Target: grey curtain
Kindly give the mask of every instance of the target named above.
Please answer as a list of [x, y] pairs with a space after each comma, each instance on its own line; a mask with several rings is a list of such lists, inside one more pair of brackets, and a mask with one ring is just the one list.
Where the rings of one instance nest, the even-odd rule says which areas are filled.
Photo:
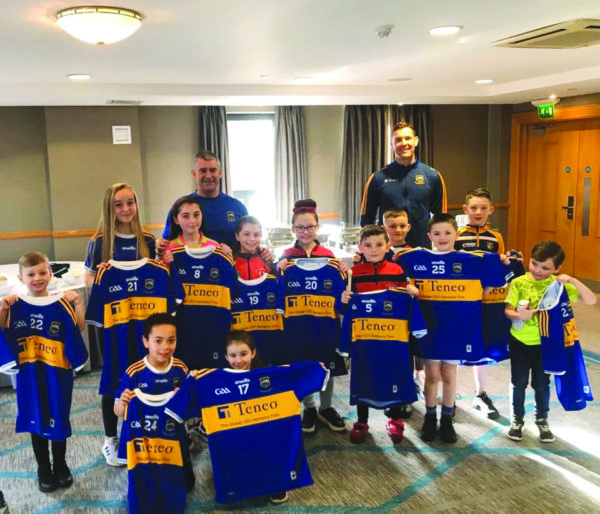
[[223, 173], [221, 181], [220, 190], [230, 195], [232, 191], [229, 170], [228, 139], [226, 111], [224, 106], [199, 106], [198, 110], [199, 126], [199, 143], [198, 150], [207, 150], [212, 152], [218, 156], [222, 167]]
[[364, 189], [368, 176], [373, 172], [383, 167], [386, 163], [387, 119], [387, 106], [381, 105], [351, 105], [345, 107], [344, 122], [341, 179], [341, 193], [340, 216], [342, 221], [352, 224], [358, 224], [360, 216], [360, 206]]
[[401, 106], [393, 105], [390, 108], [390, 129], [396, 122], [403, 121], [412, 124], [419, 139], [419, 144], [416, 150], [416, 155], [418, 159], [432, 167], [434, 166], [433, 157], [433, 132], [430, 109], [429, 105], [405, 105]]
[[289, 222], [294, 202], [299, 199], [306, 198], [308, 191], [308, 175], [306, 163], [306, 145], [304, 115], [304, 110], [302, 106], [283, 106], [275, 108], [274, 130], [275, 146], [275, 177], [276, 211], [277, 220], [283, 222]]

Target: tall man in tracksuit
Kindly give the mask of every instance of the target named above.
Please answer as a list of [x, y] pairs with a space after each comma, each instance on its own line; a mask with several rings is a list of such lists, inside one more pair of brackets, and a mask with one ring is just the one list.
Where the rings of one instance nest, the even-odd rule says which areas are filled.
[[428, 222], [431, 215], [441, 212], [446, 212], [447, 206], [445, 183], [440, 173], [417, 159], [414, 152], [419, 140], [412, 125], [402, 121], [394, 125], [392, 145], [395, 155], [395, 160], [369, 177], [364, 191], [361, 209], [360, 226], [376, 223], [377, 211], [380, 225], [384, 213], [391, 208], [400, 208], [407, 211], [411, 229], [406, 237], [406, 243], [413, 247], [430, 247], [430, 242], [427, 236]]

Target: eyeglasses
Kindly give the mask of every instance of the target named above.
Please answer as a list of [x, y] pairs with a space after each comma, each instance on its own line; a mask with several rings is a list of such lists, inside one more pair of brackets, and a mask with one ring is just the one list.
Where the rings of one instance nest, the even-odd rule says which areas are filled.
[[312, 225], [306, 226], [296, 225], [292, 228], [294, 228], [296, 232], [301, 232], [299, 233], [306, 232], [312, 232], [316, 230], [317, 226], [318, 225]]

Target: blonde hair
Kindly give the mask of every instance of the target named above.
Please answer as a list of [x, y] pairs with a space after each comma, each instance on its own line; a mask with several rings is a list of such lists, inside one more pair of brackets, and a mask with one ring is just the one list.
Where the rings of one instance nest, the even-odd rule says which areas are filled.
[[125, 183], [117, 183], [112, 185], [107, 189], [104, 197], [102, 210], [98, 225], [93, 237], [95, 238], [99, 235], [103, 236], [102, 256], [101, 257], [102, 262], [106, 262], [113, 258], [114, 248], [114, 239], [116, 231], [115, 197], [118, 192], [127, 189], [133, 193], [136, 210], [135, 216], [130, 223], [130, 230], [136, 236], [137, 248], [137, 258], [149, 257], [149, 250], [145, 240], [143, 230], [141, 225], [138, 200], [134, 189], [129, 185]]

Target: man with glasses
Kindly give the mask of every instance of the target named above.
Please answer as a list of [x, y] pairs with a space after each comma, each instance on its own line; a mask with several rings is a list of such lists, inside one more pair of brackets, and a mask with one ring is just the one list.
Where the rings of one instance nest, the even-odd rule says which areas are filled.
[[407, 211], [411, 229], [406, 236], [406, 243], [413, 247], [431, 247], [427, 235], [429, 218], [433, 214], [447, 211], [445, 182], [440, 173], [417, 159], [414, 152], [419, 140], [412, 125], [402, 121], [394, 125], [392, 144], [396, 160], [369, 176], [363, 195], [360, 224], [362, 226], [375, 223], [378, 211], [379, 225], [383, 223], [382, 218], [384, 213], [390, 209], [397, 208]]
[[[198, 198], [202, 207], [205, 230], [204, 235], [226, 245], [233, 249], [235, 242], [235, 233], [237, 222], [241, 217], [248, 214], [247, 209], [242, 202], [220, 191], [220, 181], [223, 174], [219, 160], [215, 154], [209, 151], [201, 151], [196, 154], [196, 163], [191, 173], [196, 183], [196, 190], [190, 195]], [[164, 240], [168, 239], [170, 228], [170, 211], [162, 234], [163, 240], [159, 241], [158, 246], [162, 249]]]

